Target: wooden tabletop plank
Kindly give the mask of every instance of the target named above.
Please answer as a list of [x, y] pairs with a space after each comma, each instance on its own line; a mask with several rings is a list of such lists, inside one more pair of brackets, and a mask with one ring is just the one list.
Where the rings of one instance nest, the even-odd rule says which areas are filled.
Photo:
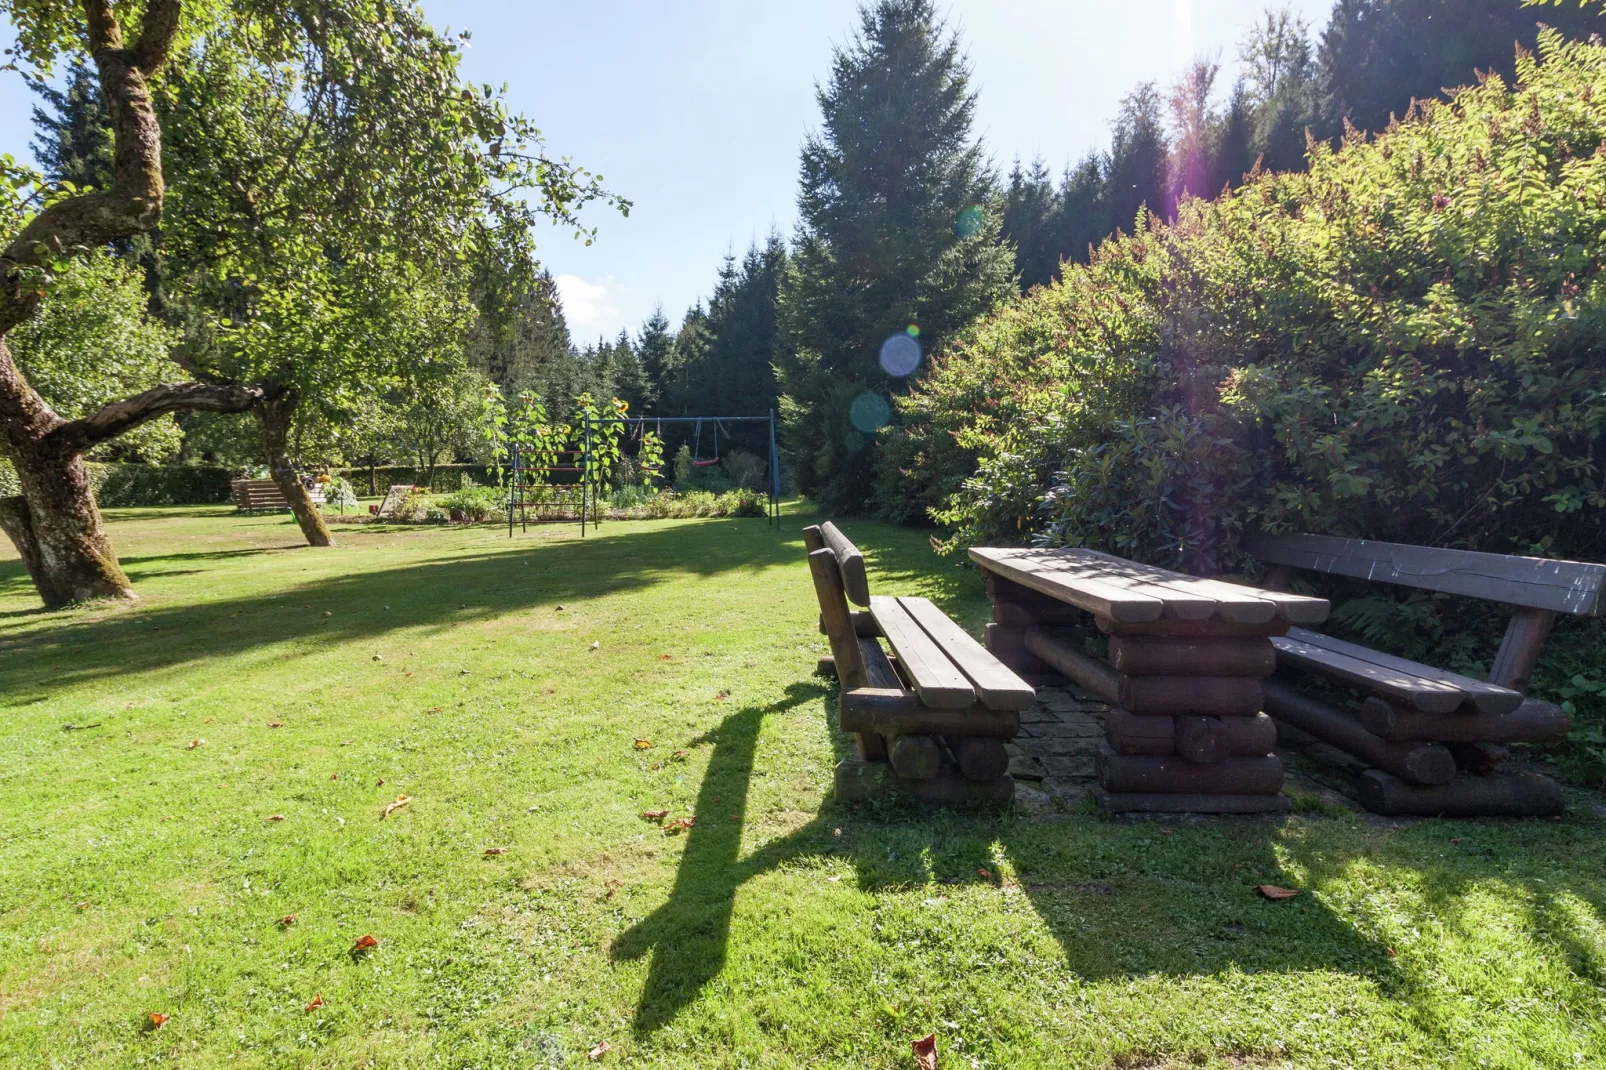
[[967, 708], [977, 699], [975, 687], [932, 639], [893, 597], [871, 596], [870, 611], [899, 660], [901, 667], [923, 702], [929, 707], [941, 709]]
[[1161, 620], [1166, 603], [1162, 598], [1138, 592], [1091, 577], [1077, 577], [1037, 567], [1031, 554], [1041, 559], [1043, 552], [1016, 548], [972, 547], [968, 553], [980, 566], [1048, 596], [1111, 620], [1129, 624]]
[[1035, 702], [1035, 690], [994, 656], [928, 599], [921, 597], [898, 597], [898, 603], [940, 647], [957, 668], [969, 679], [982, 704], [994, 710], [1025, 710]]
[[1466, 693], [1479, 711], [1494, 714], [1510, 713], [1519, 707], [1524, 699], [1521, 693], [1488, 681], [1477, 679], [1390, 655], [1305, 629], [1293, 628], [1287, 633], [1287, 638], [1421, 678], [1439, 680]]
[[1127, 560], [1097, 551], [1081, 549], [1065, 551], [1100, 563], [1108, 570], [1142, 579], [1192, 598], [1211, 600], [1215, 605], [1214, 618], [1236, 623], [1255, 624], [1267, 623], [1279, 615], [1280, 605], [1258, 590], [1215, 580], [1192, 576]]
[[1402, 705], [1429, 713], [1449, 713], [1465, 703], [1469, 696], [1462, 690], [1442, 681], [1427, 679], [1284, 636], [1270, 639], [1277, 650], [1279, 660], [1302, 666], [1350, 684], [1364, 691], [1384, 696]]
[[1136, 563], [1124, 562], [1118, 558], [1095, 557], [1088, 551], [1068, 549], [1028, 551], [1039, 555], [1037, 567], [1046, 573], [1064, 576], [1072, 582], [1095, 581], [1143, 595], [1160, 599], [1164, 606], [1162, 618], [1190, 621], [1210, 620], [1217, 615], [1218, 603], [1214, 597], [1168, 585], [1160, 569], [1146, 575], [1132, 567]]

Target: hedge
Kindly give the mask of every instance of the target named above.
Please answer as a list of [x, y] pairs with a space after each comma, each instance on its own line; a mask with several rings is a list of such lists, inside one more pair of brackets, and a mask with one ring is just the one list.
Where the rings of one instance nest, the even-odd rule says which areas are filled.
[[[347, 478], [359, 496], [384, 495], [392, 484], [421, 485], [425, 482], [426, 470], [414, 466], [388, 465], [373, 468], [357, 467], [334, 469], [331, 474]], [[442, 464], [435, 467], [430, 488], [432, 493], [447, 493], [461, 489], [465, 475], [478, 485], [491, 485], [497, 482], [494, 469], [483, 464]]]
[[230, 483], [235, 476], [233, 469], [211, 466], [166, 466], [129, 463], [92, 463], [88, 466], [99, 504], [104, 507], [217, 504], [231, 501]]

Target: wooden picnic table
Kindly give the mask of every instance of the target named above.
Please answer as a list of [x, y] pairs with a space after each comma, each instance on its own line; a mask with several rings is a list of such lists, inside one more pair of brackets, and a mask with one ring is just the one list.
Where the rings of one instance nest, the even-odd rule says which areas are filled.
[[[1113, 707], [1105, 719], [1106, 741], [1096, 764], [1098, 802], [1109, 810], [1246, 812], [1287, 809], [1281, 763], [1273, 753], [1276, 728], [1263, 712], [1263, 680], [1277, 664], [1272, 638], [1286, 635], [1292, 626], [1321, 623], [1331, 610], [1327, 600], [1178, 573], [1091, 550], [976, 547], [969, 552], [985, 574], [995, 617], [987, 630], [987, 649], [1017, 673], [1041, 680], [1049, 669], [1063, 674]], [[1108, 656], [1096, 657], [1087, 649], [1087, 618], [1108, 638]]]

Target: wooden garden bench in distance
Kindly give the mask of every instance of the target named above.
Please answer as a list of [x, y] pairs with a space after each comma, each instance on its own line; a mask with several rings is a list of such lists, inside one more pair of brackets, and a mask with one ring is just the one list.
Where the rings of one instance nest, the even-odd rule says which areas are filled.
[[[848, 802], [901, 791], [929, 803], [1008, 802], [1015, 793], [1005, 743], [1019, 733], [1019, 712], [1035, 703], [1035, 690], [985, 649], [927, 598], [870, 596], [863, 555], [831, 522], [802, 531], [820, 610], [820, 627], [831, 643], [832, 657], [821, 660], [821, 671], [840, 679], [840, 728], [855, 735], [857, 756], [838, 763], [835, 775], [837, 795]], [[883, 638], [892, 651], [890, 658], [880, 645]], [[850, 609], [849, 599], [864, 610]]]
[[1280, 670], [1308, 671], [1359, 693], [1359, 709], [1350, 709], [1301, 693], [1284, 680], [1266, 682], [1266, 712], [1358, 760], [1357, 786], [1362, 803], [1377, 813], [1455, 816], [1538, 816], [1559, 813], [1564, 805], [1559, 785], [1542, 776], [1501, 772], [1508, 744], [1560, 742], [1567, 735], [1568, 719], [1560, 707], [1522, 695], [1557, 615], [1598, 616], [1606, 565], [1484, 553], [1305, 534], [1252, 536], [1247, 547], [1257, 559], [1272, 566], [1265, 583], [1285, 588], [1291, 569], [1303, 569], [1488, 600], [1510, 606], [1514, 611], [1488, 679], [1479, 680], [1297, 628], [1274, 640]]

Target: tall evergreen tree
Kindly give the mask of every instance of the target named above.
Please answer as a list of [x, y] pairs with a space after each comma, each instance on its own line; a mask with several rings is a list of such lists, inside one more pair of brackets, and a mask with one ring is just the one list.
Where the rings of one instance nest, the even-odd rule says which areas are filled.
[[78, 57], [68, 68], [65, 86], [59, 89], [45, 81], [30, 84], [43, 103], [32, 107], [32, 122], [37, 133], [30, 145], [44, 172], [51, 180], [70, 182], [81, 188], [109, 189], [113, 178], [113, 136], [111, 124], [95, 73], [88, 62]]
[[669, 328], [669, 323], [660, 304], [643, 326], [635, 346], [646, 383], [645, 407], [656, 414], [663, 402], [665, 385], [671, 362], [674, 337]]
[[1104, 193], [1108, 213], [1116, 227], [1130, 232], [1141, 208], [1162, 216], [1166, 211], [1166, 192], [1169, 151], [1164, 126], [1164, 111], [1161, 98], [1153, 83], [1142, 83], [1121, 102], [1105, 172]]
[[1321, 135], [1339, 135], [1346, 118], [1357, 128], [1376, 133], [1386, 127], [1392, 114], [1403, 117], [1412, 99], [1438, 96], [1442, 88], [1473, 83], [1476, 71], [1497, 71], [1510, 82], [1514, 74], [1516, 46], [1533, 49], [1541, 21], [1570, 36], [1584, 37], [1602, 28], [1599, 14], [1571, 2], [1541, 9], [1520, 6], [1518, 0], [1337, 0], [1320, 42], [1317, 61], [1321, 94]]
[[879, 0], [860, 9], [860, 27], [849, 45], [835, 52], [830, 80], [817, 91], [823, 128], [807, 138], [801, 155], [800, 227], [781, 289], [779, 361], [786, 431], [799, 488], [833, 510], [859, 510], [867, 501], [879, 452], [878, 433], [890, 419], [889, 394], [902, 389], [903, 380], [886, 372], [877, 358], [886, 340], [914, 326], [925, 349], [937, 348], [951, 332], [1015, 292], [1013, 253], [1003, 241], [990, 173], [971, 129], [975, 100], [958, 41], [936, 14], [932, 0]]
[[1303, 170], [1306, 161], [1307, 132], [1317, 124], [1319, 96], [1308, 25], [1285, 9], [1268, 10], [1247, 36], [1240, 54], [1245, 66], [1245, 81], [1253, 114], [1252, 147], [1268, 170]]
[[1057, 228], [1058, 198], [1049, 170], [1040, 156], [1025, 170], [1016, 159], [1004, 195], [1003, 228], [1005, 236], [1014, 243], [1021, 290], [1049, 282], [1058, 275], [1059, 262], [1065, 251], [1063, 237]]

